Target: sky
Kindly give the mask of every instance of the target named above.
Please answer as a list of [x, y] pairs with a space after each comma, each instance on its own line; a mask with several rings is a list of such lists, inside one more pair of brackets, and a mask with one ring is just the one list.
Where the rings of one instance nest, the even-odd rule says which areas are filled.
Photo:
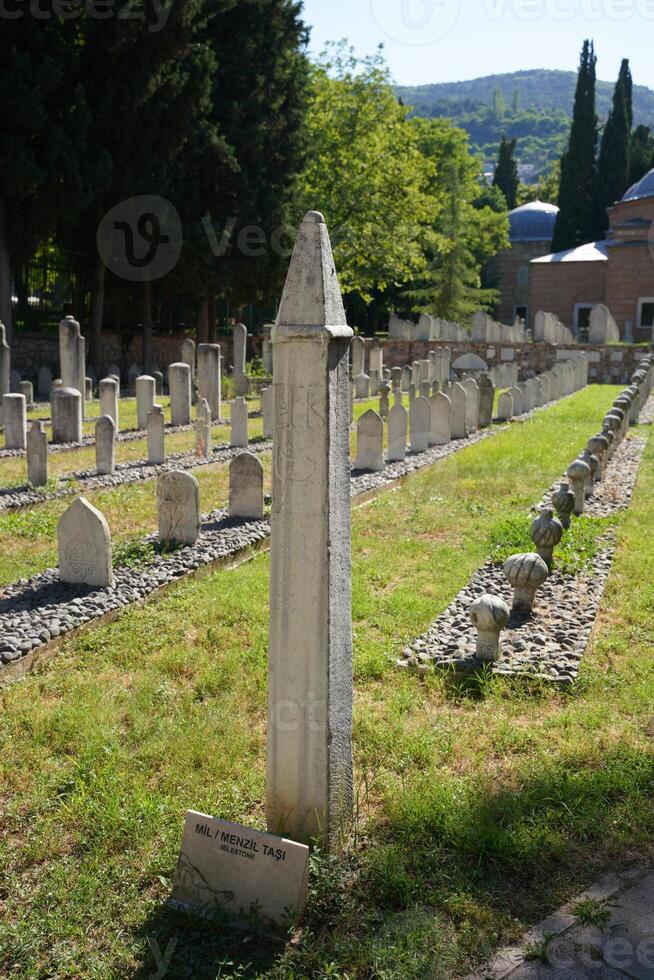
[[372, 52], [382, 42], [396, 84], [408, 85], [455, 81], [532, 68], [576, 70], [584, 37], [594, 38], [598, 60], [598, 78], [612, 82], [616, 78], [622, 57], [630, 58], [634, 82], [654, 88], [654, 0], [304, 0], [304, 19], [312, 28], [311, 51], [318, 53], [326, 41], [347, 38], [360, 56]]

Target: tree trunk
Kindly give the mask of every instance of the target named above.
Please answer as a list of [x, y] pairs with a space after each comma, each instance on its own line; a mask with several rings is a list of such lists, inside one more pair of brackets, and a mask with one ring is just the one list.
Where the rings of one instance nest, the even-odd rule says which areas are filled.
[[152, 281], [143, 281], [142, 303], [143, 325], [142, 329], [143, 345], [143, 368], [146, 373], [153, 369], [153, 349], [152, 326]]
[[197, 326], [197, 338], [198, 344], [206, 344], [209, 340], [209, 308], [208, 293], [206, 290], [202, 297], [198, 311]]
[[106, 268], [101, 258], [97, 255], [91, 285], [90, 316], [90, 362], [98, 377], [100, 377], [101, 336], [103, 324]]
[[216, 297], [215, 286], [212, 279], [209, 280], [208, 299], [208, 331], [209, 343], [215, 344], [217, 340], [216, 307]]
[[0, 319], [4, 324], [7, 343], [11, 344], [13, 329], [13, 315], [11, 299], [12, 295], [12, 280], [10, 246], [6, 221], [5, 201], [0, 198]]

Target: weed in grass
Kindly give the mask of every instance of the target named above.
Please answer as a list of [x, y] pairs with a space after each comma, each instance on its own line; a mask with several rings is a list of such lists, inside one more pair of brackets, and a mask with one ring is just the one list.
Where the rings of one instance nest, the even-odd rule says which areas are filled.
[[[607, 534], [616, 524], [616, 517], [598, 519], [583, 516], [574, 519], [554, 554], [556, 571], [566, 575], [575, 575], [585, 570], [598, 553]], [[513, 554], [534, 551], [535, 547], [531, 539], [530, 529], [533, 518], [525, 514], [525, 517], [512, 517], [498, 523], [491, 531], [489, 538], [490, 557], [494, 564], [501, 565]]]
[[607, 924], [612, 914], [609, 902], [605, 900], [594, 899], [589, 897], [578, 901], [572, 908], [572, 914], [576, 916], [581, 926], [601, 928]]
[[553, 934], [545, 933], [542, 940], [527, 945], [524, 950], [524, 959], [528, 962], [536, 961], [548, 963], [548, 948], [551, 941], [554, 937]]
[[10, 511], [0, 515], [0, 533], [11, 534], [24, 539], [30, 539], [45, 535], [51, 536], [55, 533], [59, 518], [58, 515], [40, 508], [35, 508], [27, 510]]
[[145, 541], [140, 538], [133, 538], [122, 542], [113, 550], [113, 567], [118, 568], [122, 567], [129, 568], [139, 565], [151, 564], [156, 559], [158, 552], [155, 541]]

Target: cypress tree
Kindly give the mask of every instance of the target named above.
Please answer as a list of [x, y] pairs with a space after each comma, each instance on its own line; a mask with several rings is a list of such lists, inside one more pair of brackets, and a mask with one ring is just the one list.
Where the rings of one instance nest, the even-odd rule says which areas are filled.
[[631, 139], [630, 162], [630, 175], [629, 179], [630, 185], [636, 183], [654, 167], [654, 137], [649, 127], [641, 124], [633, 132]]
[[633, 117], [633, 85], [628, 59], [622, 61], [618, 79], [615, 87], [612, 106], [604, 132], [601, 147], [598, 169], [597, 218], [597, 236], [603, 238], [608, 228], [607, 209], [620, 200], [630, 185], [630, 166], [631, 132]]
[[552, 246], [555, 251], [570, 249], [592, 240], [597, 228], [596, 179], [596, 154], [598, 134], [598, 125], [595, 104], [596, 76], [596, 58], [592, 42], [585, 40], [582, 51], [574, 107], [573, 118], [568, 146], [561, 159], [561, 181], [559, 195], [560, 212], [557, 218]]
[[519, 185], [517, 162], [515, 158], [515, 151], [517, 143], [517, 139], [509, 140], [503, 135], [500, 146], [498, 160], [493, 180], [493, 186], [498, 187], [504, 195], [509, 210], [513, 210], [517, 205], [517, 197]]

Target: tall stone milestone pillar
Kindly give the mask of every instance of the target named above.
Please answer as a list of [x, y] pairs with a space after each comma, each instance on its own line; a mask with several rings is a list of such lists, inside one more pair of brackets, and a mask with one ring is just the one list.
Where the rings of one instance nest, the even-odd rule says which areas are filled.
[[59, 323], [59, 338], [61, 377], [64, 387], [79, 390], [83, 404], [84, 403], [86, 386], [85, 347], [85, 338], [81, 336], [79, 323], [71, 316], [67, 316]]
[[353, 332], [347, 325], [328, 233], [322, 214], [309, 211], [300, 227], [273, 335], [275, 373], [274, 394], [275, 411], [271, 548], [266, 811], [268, 830], [306, 843], [319, 836], [327, 848], [333, 848], [352, 811], [352, 662], [348, 349]]
[[9, 394], [11, 390], [10, 380], [11, 374], [10, 353], [10, 348], [6, 341], [5, 326], [0, 321], [0, 424], [3, 424], [3, 416], [2, 399], [5, 394]]

